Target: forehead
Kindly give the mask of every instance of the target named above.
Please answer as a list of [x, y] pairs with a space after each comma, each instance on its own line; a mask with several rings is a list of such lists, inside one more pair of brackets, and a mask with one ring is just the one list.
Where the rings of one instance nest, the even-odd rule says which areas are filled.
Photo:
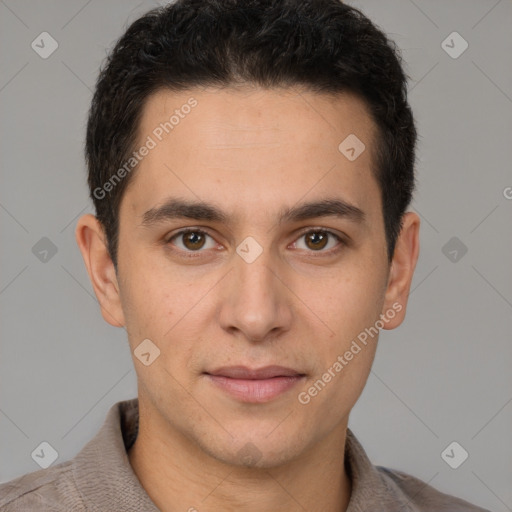
[[145, 146], [151, 147], [139, 162], [123, 199], [134, 213], [140, 213], [160, 202], [170, 195], [187, 196], [191, 199], [213, 199], [226, 208], [245, 206], [246, 212], [253, 206], [258, 209], [275, 209], [272, 205], [299, 201], [300, 197], [330, 194], [338, 190], [346, 200], [360, 207], [371, 200], [379, 202], [379, 189], [374, 178], [373, 157], [376, 128], [365, 104], [356, 96], [348, 94], [326, 95], [298, 89], [263, 89], [254, 87], [216, 89], [212, 88], [178, 91], [161, 90], [146, 99], [138, 129], [136, 150]]

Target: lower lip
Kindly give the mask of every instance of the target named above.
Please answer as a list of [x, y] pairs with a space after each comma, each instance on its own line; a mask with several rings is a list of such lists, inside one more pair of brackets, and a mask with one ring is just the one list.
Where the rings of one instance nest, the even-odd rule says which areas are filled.
[[233, 397], [244, 402], [257, 403], [261, 403], [269, 401], [284, 393], [294, 387], [297, 383], [303, 379], [303, 376], [281, 376], [265, 379], [246, 379], [230, 378], [223, 376], [206, 374], [212, 382]]

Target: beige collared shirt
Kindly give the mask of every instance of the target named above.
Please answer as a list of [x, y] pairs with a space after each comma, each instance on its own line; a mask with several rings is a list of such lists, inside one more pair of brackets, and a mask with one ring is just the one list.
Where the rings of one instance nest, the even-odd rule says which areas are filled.
[[[102, 427], [96, 435], [72, 460], [30, 473], [0, 485], [0, 512], [55, 512], [159, 512], [157, 508], [143, 488], [131, 467], [127, 455], [127, 450], [136, 439], [138, 427], [138, 398], [119, 402], [112, 406]], [[347, 429], [345, 455], [347, 469], [352, 482], [352, 493], [347, 512], [489, 512], [460, 499], [443, 494], [417, 479], [401, 472], [372, 465], [364, 450], [351, 431]]]

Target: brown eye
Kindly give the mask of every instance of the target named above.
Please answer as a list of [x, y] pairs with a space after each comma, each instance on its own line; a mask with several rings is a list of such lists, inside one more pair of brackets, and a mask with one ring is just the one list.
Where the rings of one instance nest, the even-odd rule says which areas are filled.
[[183, 235], [183, 242], [186, 247], [191, 250], [196, 250], [202, 248], [205, 242], [205, 238], [203, 233], [193, 232], [189, 232]]
[[312, 252], [318, 252], [327, 254], [335, 251], [343, 245], [343, 241], [341, 237], [332, 232], [318, 229], [316, 230], [311, 230], [302, 234], [294, 244], [295, 248], [302, 249]]
[[328, 239], [328, 235], [324, 232], [312, 232], [305, 235], [306, 237], [306, 244], [310, 249], [317, 250], [322, 249], [326, 246]]
[[[213, 248], [215, 244], [213, 240], [209, 234], [199, 229], [192, 229], [188, 230], [184, 230], [177, 233], [168, 240], [168, 243], [174, 245], [184, 252], [202, 252], [201, 249]], [[207, 238], [211, 239], [210, 247], [207, 246]]]

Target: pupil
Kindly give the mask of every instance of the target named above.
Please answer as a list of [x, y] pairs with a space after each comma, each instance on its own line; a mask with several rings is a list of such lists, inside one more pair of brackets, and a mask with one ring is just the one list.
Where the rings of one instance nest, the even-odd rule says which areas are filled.
[[[314, 248], [321, 248], [325, 247], [326, 242], [327, 238], [324, 233], [320, 233], [316, 232], [309, 235], [309, 241], [313, 243]], [[318, 244], [318, 242], [323, 242], [323, 245], [322, 243]]]
[[201, 241], [202, 236], [200, 233], [192, 232], [187, 234], [186, 241], [193, 246], [190, 248], [198, 248], [202, 246], [202, 239]]

